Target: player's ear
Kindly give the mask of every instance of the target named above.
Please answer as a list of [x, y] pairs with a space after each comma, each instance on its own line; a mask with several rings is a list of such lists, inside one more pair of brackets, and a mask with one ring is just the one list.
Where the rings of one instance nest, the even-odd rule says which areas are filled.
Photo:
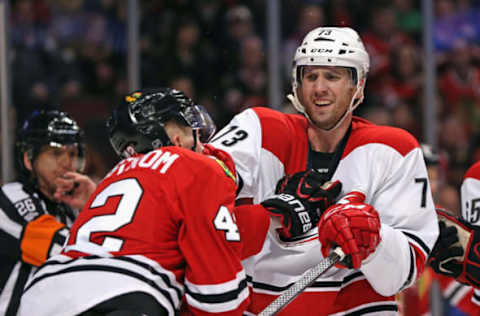
[[33, 167], [30, 159], [27, 152], [24, 152], [24, 156], [23, 158], [24, 162], [24, 166], [30, 171], [32, 171]]
[[179, 130], [178, 124], [173, 120], [168, 120], [170, 121], [165, 122], [163, 127], [167, 135], [171, 142], [174, 146], [180, 146], [181, 148], [181, 136]]
[[175, 146], [182, 147], [182, 140], [179, 134], [178, 133], [174, 133], [176, 134], [170, 136], [171, 141]]

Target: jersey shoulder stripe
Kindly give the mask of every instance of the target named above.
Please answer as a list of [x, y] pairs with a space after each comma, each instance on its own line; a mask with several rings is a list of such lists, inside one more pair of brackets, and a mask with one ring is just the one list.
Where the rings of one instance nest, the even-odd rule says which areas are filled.
[[470, 167], [467, 171], [464, 176], [464, 179], [469, 178], [480, 180], [480, 161], [478, 161]]
[[253, 109], [257, 115], [260, 121], [262, 129], [269, 132], [262, 132], [262, 139], [263, 147], [270, 147], [274, 148], [284, 143], [285, 140], [293, 139], [297, 140], [297, 137], [300, 133], [306, 141], [306, 132], [308, 124], [306, 119], [303, 115], [297, 114], [287, 114], [269, 108], [257, 107]]
[[[268, 108], [258, 107], [253, 109], [259, 118], [262, 131], [262, 148], [272, 153], [281, 161], [282, 161], [287, 169], [285, 173], [290, 173], [300, 169], [304, 169], [307, 160], [308, 146], [307, 130], [308, 124], [307, 120], [303, 115], [297, 114], [287, 114]], [[296, 166], [301, 162], [303, 166]]]
[[373, 143], [382, 144], [390, 147], [399, 153], [400, 155], [405, 156], [414, 149], [420, 147], [415, 137], [405, 130], [397, 127], [376, 125], [366, 120], [354, 116], [353, 122], [352, 133], [348, 141], [344, 152], [343, 157], [347, 156], [353, 150], [358, 147]]
[[11, 182], [13, 183], [8, 183], [2, 186], [2, 190], [9, 200], [13, 203], [31, 197], [28, 193], [23, 190], [23, 185], [19, 182]]

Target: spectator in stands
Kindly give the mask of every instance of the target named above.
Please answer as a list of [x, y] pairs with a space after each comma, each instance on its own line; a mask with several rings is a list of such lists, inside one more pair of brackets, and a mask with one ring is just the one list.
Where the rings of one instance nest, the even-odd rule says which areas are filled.
[[324, 26], [326, 23], [326, 15], [324, 9], [324, 7], [318, 4], [307, 2], [302, 4], [298, 10], [295, 27], [292, 33], [288, 35], [282, 46], [283, 48], [283, 60], [285, 80], [286, 82], [290, 81], [291, 75], [291, 62], [295, 54], [296, 49], [300, 44], [305, 35], [311, 30], [317, 27]]

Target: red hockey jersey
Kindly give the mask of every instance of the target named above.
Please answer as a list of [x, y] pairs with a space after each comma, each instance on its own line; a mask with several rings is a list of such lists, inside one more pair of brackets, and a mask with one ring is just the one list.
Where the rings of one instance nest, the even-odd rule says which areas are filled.
[[237, 225], [232, 212], [236, 188], [234, 177], [225, 165], [214, 158], [177, 147], [164, 147], [142, 155], [135, 156], [119, 162], [99, 185], [73, 225], [68, 243], [62, 255], [54, 257], [41, 267], [27, 286], [21, 305], [21, 315], [75, 315], [109, 298], [130, 292], [139, 291], [153, 295], [173, 316], [179, 308], [184, 294], [188, 312], [197, 315], [241, 315], [248, 303], [248, 290], [245, 272], [240, 263], [242, 245]]

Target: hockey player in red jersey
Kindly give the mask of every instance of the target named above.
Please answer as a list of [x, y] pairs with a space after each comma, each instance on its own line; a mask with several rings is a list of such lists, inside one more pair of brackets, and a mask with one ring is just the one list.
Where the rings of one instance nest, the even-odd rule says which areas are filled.
[[423, 270], [426, 259], [438, 235], [438, 226], [425, 165], [417, 140], [407, 132], [397, 128], [375, 125], [352, 115], [353, 111], [362, 101], [369, 65], [369, 57], [358, 34], [352, 28], [322, 27], [309, 32], [297, 50], [293, 61], [292, 76], [293, 93], [289, 97], [296, 109], [304, 115], [286, 114], [267, 108], [259, 107], [248, 109], [234, 117], [231, 122], [214, 137], [211, 144], [228, 152], [233, 158], [241, 180], [237, 203], [257, 203], [275, 193], [276, 184], [284, 175], [311, 168], [323, 173], [327, 180], [341, 180], [343, 195], [356, 190], [359, 197], [356, 202], [337, 205], [323, 213], [319, 226], [303, 234], [289, 238], [279, 234], [276, 225], [272, 224], [260, 253], [243, 261], [249, 283], [252, 302], [248, 308], [249, 315], [258, 313], [313, 266], [317, 264], [334, 244], [340, 245], [353, 260], [331, 270], [317, 280], [281, 311], [278, 315], [363, 315], [396, 315], [399, 311], [394, 295], [412, 284]]
[[[116, 315], [122, 312], [132, 315], [175, 315], [181, 308], [184, 315], [241, 315], [249, 302], [246, 276], [239, 259], [246, 253], [256, 253], [263, 242], [269, 220], [269, 214], [262, 205], [243, 208], [238, 220], [232, 212], [237, 188], [234, 168], [228, 154], [209, 146], [204, 149], [203, 144], [215, 130], [208, 114], [179, 91], [167, 88], [135, 92], [126, 98], [126, 103], [115, 109], [109, 122], [110, 140], [117, 153], [125, 158], [116, 165], [97, 187], [72, 227], [66, 247], [61, 255], [54, 257], [42, 266], [27, 285], [21, 302], [20, 315]], [[302, 231], [305, 220], [316, 214], [317, 207], [327, 208], [340, 191], [339, 181], [320, 189], [317, 172], [301, 172], [287, 182], [283, 192], [290, 195], [297, 203], [294, 207], [282, 204], [281, 197], [273, 197], [263, 202], [274, 215], [280, 215], [288, 232]], [[313, 188], [305, 196], [297, 197], [295, 191], [304, 182]], [[257, 240], [251, 245], [242, 240], [243, 233], [249, 241], [255, 236]], [[301, 217], [297, 215], [299, 205], [305, 212]], [[248, 214], [256, 216], [253, 224], [244, 224], [252, 221]], [[252, 207], [257, 212], [248, 212]]]

